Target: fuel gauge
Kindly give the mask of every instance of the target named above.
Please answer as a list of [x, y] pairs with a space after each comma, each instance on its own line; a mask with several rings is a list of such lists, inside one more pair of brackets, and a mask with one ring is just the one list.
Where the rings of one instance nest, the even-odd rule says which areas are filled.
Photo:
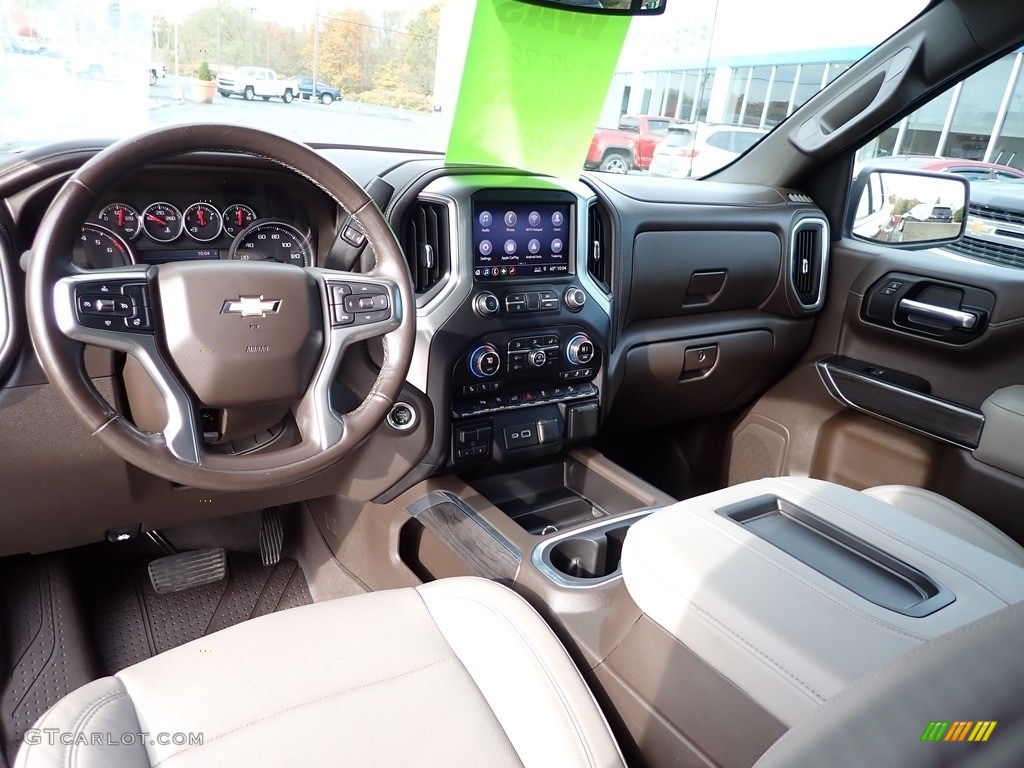
[[97, 219], [110, 230], [130, 240], [137, 236], [141, 227], [141, 219], [136, 209], [129, 205], [118, 202], [107, 204], [99, 213]]
[[197, 202], [186, 209], [183, 216], [185, 230], [192, 239], [202, 242], [207, 242], [213, 240], [220, 234], [222, 222], [221, 215], [217, 208], [206, 202]]

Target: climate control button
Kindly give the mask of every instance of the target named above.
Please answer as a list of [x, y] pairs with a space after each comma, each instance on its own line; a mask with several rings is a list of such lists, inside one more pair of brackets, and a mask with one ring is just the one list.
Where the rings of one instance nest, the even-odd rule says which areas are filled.
[[470, 372], [478, 378], [487, 378], [496, 374], [501, 369], [501, 359], [495, 347], [491, 344], [484, 344], [474, 350], [469, 359], [469, 364]]
[[548, 356], [544, 349], [534, 349], [527, 354], [527, 361], [532, 367], [539, 368], [543, 367], [548, 362]]

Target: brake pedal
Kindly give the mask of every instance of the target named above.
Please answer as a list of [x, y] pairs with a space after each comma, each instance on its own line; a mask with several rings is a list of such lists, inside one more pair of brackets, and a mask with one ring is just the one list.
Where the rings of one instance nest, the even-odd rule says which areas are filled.
[[222, 580], [227, 576], [227, 555], [223, 548], [193, 550], [156, 559], [149, 563], [148, 572], [154, 591], [162, 595], [209, 584]]
[[276, 565], [280, 560], [282, 555], [283, 541], [283, 526], [279, 506], [263, 508], [259, 536], [259, 544], [261, 559], [264, 566]]

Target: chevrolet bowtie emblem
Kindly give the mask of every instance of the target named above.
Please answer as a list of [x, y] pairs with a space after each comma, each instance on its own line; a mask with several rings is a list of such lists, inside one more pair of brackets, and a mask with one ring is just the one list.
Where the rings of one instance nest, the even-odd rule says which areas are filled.
[[282, 300], [267, 300], [261, 295], [257, 297], [251, 296], [239, 296], [238, 300], [225, 300], [221, 310], [222, 314], [229, 313], [238, 314], [242, 317], [265, 317], [267, 313], [278, 313]]

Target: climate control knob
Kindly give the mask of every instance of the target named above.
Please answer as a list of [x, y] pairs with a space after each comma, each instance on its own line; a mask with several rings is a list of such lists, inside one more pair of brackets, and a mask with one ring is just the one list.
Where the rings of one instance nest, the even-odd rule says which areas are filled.
[[527, 356], [527, 361], [530, 366], [540, 368], [546, 364], [547, 360], [547, 354], [544, 350], [538, 349], [529, 352]]
[[488, 343], [476, 348], [470, 356], [469, 363], [469, 367], [472, 374], [479, 378], [487, 378], [496, 374], [501, 369], [501, 359], [497, 350], [493, 345]]
[[584, 305], [586, 301], [586, 294], [580, 288], [574, 287], [570, 287], [565, 291], [563, 299], [566, 307], [573, 312], [579, 311]]
[[573, 365], [585, 365], [593, 360], [595, 353], [595, 347], [593, 343], [586, 335], [581, 333], [574, 336], [569, 340], [566, 346], [566, 358]]

